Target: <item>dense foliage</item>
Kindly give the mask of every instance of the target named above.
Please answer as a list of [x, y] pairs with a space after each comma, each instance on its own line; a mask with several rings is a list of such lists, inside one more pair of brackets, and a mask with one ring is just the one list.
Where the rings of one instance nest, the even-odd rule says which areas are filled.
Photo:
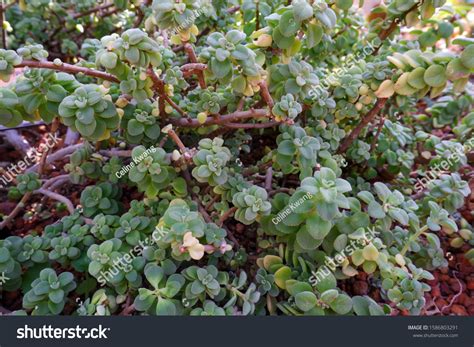
[[[128, 1], [20, 0], [7, 5], [3, 14], [6, 39], [0, 53], [0, 80], [9, 81], [17, 67], [22, 73], [0, 89], [0, 125], [13, 128], [25, 122], [45, 122], [52, 133], [81, 135], [77, 144], [61, 142], [14, 180], [7, 197], [20, 205], [0, 224], [0, 273], [8, 279], [1, 284], [2, 302], [16, 291], [22, 300], [5, 304], [16, 314], [56, 314], [105, 315], [132, 313], [158, 315], [387, 315], [397, 311], [414, 315], [423, 314], [434, 270], [448, 266], [442, 242], [468, 250], [474, 243], [472, 234], [474, 215], [465, 205], [471, 193], [474, 135], [473, 89], [470, 81], [474, 68], [473, 12], [469, 6], [448, 4], [443, 0], [388, 0], [365, 16], [352, 0], [242, 0], [180, 0]], [[41, 220], [41, 211], [25, 212], [26, 230], [15, 230], [15, 217], [39, 193], [57, 202], [35, 208], [53, 211]], [[353, 278], [364, 278], [379, 295], [356, 295], [346, 288]], [[465, 256], [474, 260], [472, 249]]]

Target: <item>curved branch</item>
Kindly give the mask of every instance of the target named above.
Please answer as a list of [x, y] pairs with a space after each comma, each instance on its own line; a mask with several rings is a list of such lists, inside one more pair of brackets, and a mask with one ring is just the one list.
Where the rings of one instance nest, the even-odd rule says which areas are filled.
[[107, 4], [96, 7], [81, 13], [79, 13], [72, 15], [73, 19], [76, 19], [86, 16], [95, 12], [99, 12], [100, 11], [111, 7], [115, 5], [112, 2], [111, 4]]
[[[64, 157], [71, 154], [77, 149], [85, 145], [83, 144], [85, 143], [80, 143], [78, 144], [63, 148], [49, 155], [46, 159], [46, 164], [50, 164], [57, 160], [65, 159], [64, 158]], [[32, 172], [36, 172], [38, 169], [39, 164], [34, 164], [36, 165], [32, 166], [26, 170], [25, 169], [25, 173]]]
[[17, 215], [24, 207], [31, 196], [32, 194], [31, 192], [27, 192], [22, 198], [11, 213], [0, 223], [0, 230], [4, 229]]
[[44, 68], [73, 74], [77, 74], [82, 73], [89, 76], [113, 82], [120, 83], [119, 79], [113, 75], [105, 72], [92, 69], [69, 64], [63, 63], [57, 65], [52, 62], [48, 61], [42, 61], [24, 60], [21, 64], [14, 66], [17, 68], [27, 67], [34, 68]]
[[338, 153], [345, 153], [352, 143], [354, 142], [365, 127], [365, 126], [373, 120], [384, 106], [388, 99], [386, 98], [379, 98], [371, 110], [363, 117], [361, 121], [353, 131], [345, 138], [343, 142], [339, 148]]
[[74, 206], [70, 200], [61, 194], [55, 193], [46, 189], [41, 188], [33, 192], [35, 193], [42, 194], [54, 200], [61, 202], [65, 204], [70, 214], [73, 214], [75, 210]]
[[243, 129], [259, 129], [272, 127], [282, 124], [279, 122], [275, 122], [271, 121], [273, 122], [257, 123], [230, 123], [222, 124], [225, 126], [230, 128]]
[[185, 75], [188, 74], [194, 73], [195, 69], [196, 70], [202, 71], [207, 69], [207, 65], [203, 63], [186, 63], [188, 64], [184, 64], [181, 68], [181, 70]]
[[[169, 119], [170, 123], [176, 126], [196, 128], [201, 126], [214, 125], [227, 125], [232, 124], [228, 122], [230, 122], [242, 119], [257, 118], [261, 118], [268, 117], [268, 111], [265, 109], [253, 109], [246, 111], [238, 111], [230, 114], [224, 115], [217, 117], [207, 117], [206, 121], [202, 124], [196, 119], [189, 120], [184, 118], [176, 119]], [[247, 125], [252, 125], [251, 123]]]
[[[189, 58], [190, 62], [194, 64], [198, 62], [197, 59], [194, 49], [192, 45], [188, 43], [187, 42], [184, 46], [184, 50], [185, 50]], [[203, 72], [202, 70], [198, 70], [197, 74], [199, 82], [201, 89], [205, 89], [206, 88], [206, 84]]]

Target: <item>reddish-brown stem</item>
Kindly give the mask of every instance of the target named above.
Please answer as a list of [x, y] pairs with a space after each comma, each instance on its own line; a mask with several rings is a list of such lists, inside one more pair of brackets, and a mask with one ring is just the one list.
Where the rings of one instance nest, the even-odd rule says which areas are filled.
[[226, 220], [238, 209], [236, 207], [232, 207], [223, 214], [220, 218], [218, 222], [218, 224], [221, 228], [225, 221]]
[[225, 126], [230, 128], [247, 129], [259, 129], [272, 127], [280, 125], [282, 123], [276, 122], [265, 122], [263, 123], [228, 123], [222, 124]]
[[181, 67], [181, 71], [182, 71], [184, 76], [186, 77], [191, 75], [195, 73], [203, 73], [201, 72], [207, 69], [207, 65], [202, 63], [189, 63], [187, 64], [186, 64]]
[[4, 6], [5, 11], [6, 10], [17, 3], [18, 1], [19, 0], [15, 0], [10, 3]]
[[11, 213], [0, 223], [0, 230], [1, 230], [7, 226], [10, 221], [14, 219], [17, 215], [24, 207], [26, 203], [29, 199], [32, 194], [32, 192], [27, 192], [22, 198]]
[[265, 188], [268, 192], [271, 191], [272, 187], [273, 172], [273, 168], [271, 167], [272, 166], [268, 167], [266, 172], [265, 179]]
[[216, 202], [220, 199], [220, 196], [219, 195], [215, 195], [211, 200], [205, 207], [206, 210], [210, 210], [211, 208], [214, 204]]
[[230, 122], [237, 120], [252, 118], [259, 118], [268, 117], [268, 112], [264, 109], [252, 109], [247, 111], [239, 111], [229, 114], [216, 117], [207, 117], [206, 121], [202, 125], [196, 118], [189, 121], [186, 119], [170, 119], [169, 121], [174, 125], [184, 127], [189, 127], [194, 128], [202, 126], [213, 125], [226, 125], [231, 124]]
[[[184, 48], [189, 58], [190, 62], [194, 64], [198, 63], [198, 62], [194, 49], [192, 45], [188, 43], [184, 44]], [[207, 88], [206, 87], [206, 83], [204, 77], [203, 71], [201, 70], [197, 70], [197, 74], [200, 87], [203, 89]]]
[[160, 116], [164, 117], [166, 116], [165, 107], [165, 100], [163, 96], [166, 95], [166, 94], [163, 81], [158, 77], [152, 68], [148, 68], [147, 70], [147, 74], [149, 75], [153, 82], [155, 88], [158, 93], [159, 97], [159, 110]]
[[371, 144], [370, 152], [373, 152], [374, 148], [375, 149], [377, 141], [383, 128], [385, 122], [385, 118], [383, 116], [380, 120], [378, 128], [376, 134], [373, 139], [372, 143]]
[[272, 97], [268, 89], [268, 87], [265, 81], [262, 81], [259, 83], [261, 94], [267, 105], [269, 106], [270, 110], [270, 114], [272, 113], [272, 109], [274, 105], [274, 102]]
[[379, 98], [371, 110], [363, 117], [361, 121], [353, 131], [345, 138], [343, 142], [339, 148], [338, 153], [345, 153], [350, 146], [358, 137], [367, 124], [371, 122], [377, 115], [384, 106], [388, 99], [384, 98]]
[[227, 12], [228, 14], [232, 14], [240, 10], [240, 6], [238, 5], [236, 6], [234, 6], [228, 9]]
[[172, 129], [168, 130], [167, 134], [176, 144], [180, 150], [182, 154], [185, 154], [187, 150], [184, 144], [179, 137], [176, 132]]
[[134, 22], [134, 27], [137, 28], [140, 26], [144, 18], [144, 13], [141, 7], [141, 6], [146, 7], [151, 3], [151, 0], [144, 0], [143, 3], [137, 6], [137, 16]]
[[184, 111], [166, 94], [164, 82], [158, 77], [152, 68], [148, 68], [147, 73], [151, 78], [159, 96], [159, 107], [160, 115], [165, 115], [165, 106], [164, 101], [168, 102], [168, 104], [174, 108], [180, 115], [184, 117], [188, 117]]
[[[381, 31], [378, 36], [381, 41], [383, 41], [392, 34], [392, 33], [397, 27], [400, 22], [413, 10], [421, 5], [424, 0], [420, 0], [420, 1], [415, 3], [412, 7], [405, 12], [399, 17], [395, 18], [391, 23], [387, 29]], [[372, 54], [372, 55], [376, 55], [383, 44], [383, 42], [381, 45], [376, 48]]]
[[52, 62], [48, 61], [42, 61], [24, 60], [21, 64], [14, 66], [17, 68], [27, 67], [34, 68], [43, 68], [55, 70], [73, 74], [77, 74], [82, 73], [89, 76], [109, 81], [118, 83], [119, 82], [118, 78], [111, 74], [105, 72], [92, 69], [84, 67], [77, 66], [65, 63], [62, 63], [57, 65]]
[[0, 29], [2, 33], [2, 45], [3, 49], [6, 49], [7, 45], [6, 44], [6, 32], [4, 28], [4, 7], [3, 2], [0, 2]]
[[107, 4], [99, 6], [81, 13], [74, 14], [71, 16], [75, 19], [77, 19], [88, 15], [111, 7], [115, 5], [112, 2], [111, 4]]

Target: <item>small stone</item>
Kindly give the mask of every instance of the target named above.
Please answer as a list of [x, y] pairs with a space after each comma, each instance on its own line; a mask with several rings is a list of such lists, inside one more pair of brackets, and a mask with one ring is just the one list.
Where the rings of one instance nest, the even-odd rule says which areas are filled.
[[459, 316], [466, 316], [468, 315], [466, 310], [463, 306], [455, 304], [451, 308], [451, 312]]

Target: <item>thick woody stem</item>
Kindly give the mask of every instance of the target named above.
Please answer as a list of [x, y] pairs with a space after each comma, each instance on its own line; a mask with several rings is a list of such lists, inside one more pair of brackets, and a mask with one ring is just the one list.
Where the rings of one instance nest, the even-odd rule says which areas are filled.
[[73, 203], [67, 198], [61, 194], [55, 193], [46, 189], [38, 189], [33, 193], [37, 193], [42, 194], [54, 200], [61, 202], [65, 204], [70, 214], [73, 214], [75, 210]]
[[[194, 49], [192, 45], [188, 43], [184, 44], [184, 48], [188, 56], [191, 63], [198, 63], [198, 62]], [[198, 70], [197, 73], [198, 78], [201, 89], [203, 89], [207, 88], [206, 85], [203, 72], [202, 70]]]
[[0, 27], [2, 39], [2, 48], [5, 49], [7, 48], [6, 41], [6, 32], [4, 26], [4, 13], [5, 7], [4, 9], [3, 1], [1, 1], [0, 4]]
[[228, 209], [220, 218], [217, 224], [221, 227], [222, 227], [224, 223], [237, 209], [236, 207], [231, 207], [233, 208]]
[[187, 151], [186, 147], [177, 134], [173, 129], [169, 129], [167, 133], [167, 134], [176, 144], [180, 150], [182, 154], [185, 154]]
[[186, 113], [166, 94], [164, 82], [158, 77], [152, 68], [148, 68], [147, 71], [148, 76], [150, 76], [157, 91], [159, 96], [159, 107], [160, 115], [166, 115], [165, 108], [165, 101], [179, 113], [184, 117], [188, 117]]
[[268, 89], [268, 87], [265, 81], [263, 81], [259, 83], [261, 93], [263, 98], [270, 109], [270, 114], [272, 111], [272, 109], [274, 105], [274, 102], [270, 93]]
[[183, 76], [186, 77], [199, 72], [202, 74], [202, 70], [203, 71], [207, 69], [207, 65], [202, 63], [190, 63], [186, 64], [181, 67], [181, 71], [183, 72]]
[[[387, 29], [381, 31], [378, 36], [381, 41], [383, 41], [392, 34], [392, 33], [397, 27], [400, 22], [405, 19], [405, 18], [408, 14], [409, 13], [418, 7], [422, 4], [424, 0], [420, 0], [420, 1], [415, 3], [411, 8], [406, 11], [399, 17], [395, 18]], [[377, 55], [378, 52], [382, 45], [382, 44], [376, 48], [372, 55]]]
[[82, 13], [78, 13], [73, 15], [72, 17], [75, 19], [82, 18], [80, 17], [86, 16], [95, 12], [98, 12], [111, 7], [115, 5], [112, 2], [111, 4], [107, 4], [100, 6], [94, 8], [86, 11]]
[[21, 64], [14, 66], [17, 68], [27, 67], [34, 68], [45, 68], [68, 73], [77, 74], [82, 73], [89, 76], [113, 82], [119, 83], [118, 78], [111, 74], [104, 72], [84, 67], [77, 66], [65, 63], [62, 63], [57, 65], [52, 62], [48, 61], [40, 61], [24, 60]]
[[388, 99], [386, 98], [379, 98], [371, 110], [363, 117], [361, 121], [358, 125], [345, 139], [339, 148], [338, 153], [345, 153], [350, 146], [358, 137], [367, 124], [371, 122], [377, 115], [384, 106]]
[[216, 117], [207, 117], [206, 121], [202, 125], [196, 118], [189, 121], [186, 119], [170, 119], [171, 123], [176, 126], [196, 128], [201, 126], [216, 125], [229, 125], [233, 121], [244, 119], [255, 118], [261, 118], [268, 117], [268, 111], [264, 109], [253, 109], [246, 111], [239, 111], [229, 114]]

